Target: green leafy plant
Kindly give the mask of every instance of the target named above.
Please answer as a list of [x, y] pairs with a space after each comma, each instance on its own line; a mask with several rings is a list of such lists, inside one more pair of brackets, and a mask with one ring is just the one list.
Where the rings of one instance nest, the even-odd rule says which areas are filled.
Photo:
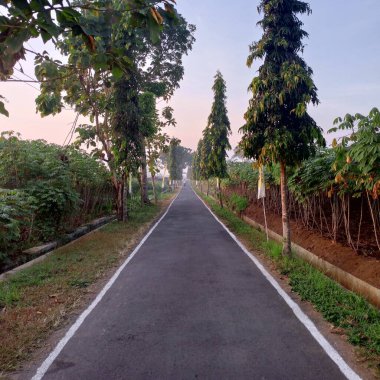
[[4, 132], [0, 137], [0, 210], [0, 249], [3, 259], [0, 267], [11, 261], [17, 262], [21, 257], [17, 257], [17, 252], [26, 246], [47, 240], [76, 227], [80, 224], [98, 216], [111, 213], [113, 206], [112, 200], [113, 196], [112, 189], [109, 183], [109, 173], [104, 165], [83, 151], [71, 147], [63, 148], [40, 140], [34, 141], [25, 141], [12, 132]]
[[240, 214], [246, 210], [249, 205], [249, 202], [247, 198], [239, 195], [235, 193], [234, 193], [230, 196], [229, 201], [230, 204], [232, 209]]
[[0, 189], [0, 267], [8, 261], [9, 259], [8, 251], [16, 244], [31, 237], [33, 230], [33, 222], [36, 209], [34, 205], [35, 199], [24, 192], [19, 190], [12, 190]]

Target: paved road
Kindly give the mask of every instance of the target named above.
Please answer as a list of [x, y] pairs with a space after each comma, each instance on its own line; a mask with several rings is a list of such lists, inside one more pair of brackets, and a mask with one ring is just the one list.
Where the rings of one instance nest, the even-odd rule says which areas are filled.
[[123, 272], [113, 286], [85, 321], [51, 366], [44, 379], [90, 380], [101, 379], [247, 379], [343, 379], [343, 375], [252, 262], [213, 217], [187, 185], [181, 193], [166, 216]]

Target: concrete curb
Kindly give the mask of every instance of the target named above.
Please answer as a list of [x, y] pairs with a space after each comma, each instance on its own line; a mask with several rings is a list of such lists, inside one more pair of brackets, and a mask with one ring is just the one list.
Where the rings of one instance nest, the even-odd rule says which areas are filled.
[[[380, 309], [380, 289], [373, 286], [323, 259], [302, 247], [292, 242], [292, 250], [296, 256], [302, 259], [319, 270], [327, 276], [337, 282], [345, 288], [365, 298], [370, 303]], [[243, 221], [257, 229], [265, 233], [265, 227], [250, 218], [246, 216], [242, 216]], [[268, 229], [268, 234], [271, 239], [281, 244], [283, 240], [282, 236]], [[215, 201], [218, 201], [211, 195], [210, 197]]]
[[38, 257], [0, 275], [0, 281], [4, 281], [20, 271], [46, 259], [49, 256], [58, 248], [66, 245], [98, 229], [115, 220], [117, 218], [114, 216], [110, 216], [97, 219], [78, 228], [73, 232], [64, 236], [56, 241], [50, 242], [43, 245], [31, 248], [27, 250], [23, 251], [23, 253], [33, 256], [38, 256]]

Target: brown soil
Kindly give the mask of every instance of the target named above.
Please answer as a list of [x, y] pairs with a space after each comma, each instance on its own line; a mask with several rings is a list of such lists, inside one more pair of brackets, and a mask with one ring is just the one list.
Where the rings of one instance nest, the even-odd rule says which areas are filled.
[[[310, 251], [334, 265], [369, 283], [375, 287], [380, 288], [380, 260], [358, 255], [351, 248], [335, 243], [315, 232], [311, 231], [299, 226], [296, 222], [291, 221], [292, 240], [297, 244]], [[267, 216], [268, 228], [279, 234], [282, 234], [282, 225], [281, 216], [267, 211]], [[245, 211], [245, 215], [264, 226], [264, 218], [262, 206], [252, 205]]]

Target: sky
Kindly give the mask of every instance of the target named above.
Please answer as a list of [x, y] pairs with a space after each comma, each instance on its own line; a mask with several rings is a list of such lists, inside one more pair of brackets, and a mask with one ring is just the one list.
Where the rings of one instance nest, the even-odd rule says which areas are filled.
[[[211, 108], [213, 97], [212, 88], [215, 72], [221, 70], [227, 84], [227, 104], [232, 132], [230, 139], [232, 147], [236, 146], [240, 139], [238, 130], [244, 122], [243, 116], [248, 104], [249, 96], [247, 89], [259, 66], [259, 61], [250, 68], [246, 66], [248, 47], [251, 43], [260, 39], [262, 31], [256, 24], [262, 16], [257, 13], [258, 0], [177, 0], [179, 12], [191, 23], [197, 25], [196, 40], [191, 53], [184, 59], [185, 75], [180, 87], [169, 103], [174, 108], [177, 127], [167, 129], [166, 133], [181, 139], [184, 146], [195, 149], [205, 127]], [[302, 17], [304, 28], [309, 34], [309, 38], [305, 41], [304, 59], [314, 72], [314, 80], [318, 88], [320, 105], [309, 110], [319, 125], [327, 132], [336, 117], [359, 112], [367, 115], [374, 106], [380, 107], [380, 0], [309, 0], [313, 13], [309, 16]], [[29, 86], [24, 83], [8, 83], [0, 82], [0, 93], [8, 99], [9, 119], [0, 116], [0, 131], [14, 130], [21, 133], [23, 138], [32, 139], [42, 139], [62, 145], [75, 117], [74, 111], [66, 110], [57, 116], [42, 118], [35, 112], [35, 98], [39, 93], [37, 84]], [[33, 67], [32, 60], [22, 63], [25, 72], [33, 76]], [[36, 39], [29, 43], [37, 49], [40, 44]], [[333, 136], [326, 135], [327, 141], [331, 143]], [[43, 49], [52, 50], [49, 45]], [[17, 77], [24, 76], [16, 72]]]

